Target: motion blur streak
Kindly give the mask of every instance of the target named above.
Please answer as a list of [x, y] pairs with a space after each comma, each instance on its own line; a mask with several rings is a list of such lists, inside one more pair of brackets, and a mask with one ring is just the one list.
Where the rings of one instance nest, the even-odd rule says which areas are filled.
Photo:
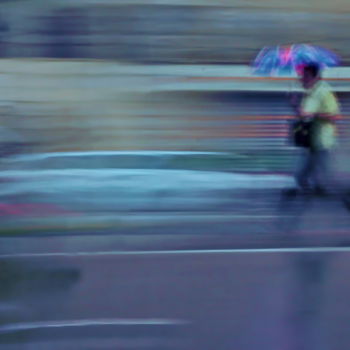
[[[349, 1], [303, 0], [217, 0], [0, 0], [0, 350], [180, 350], [326, 350], [348, 350], [350, 342], [348, 306], [349, 292], [350, 163], [348, 157], [350, 149], [350, 95]], [[285, 196], [285, 189], [294, 186], [294, 174], [300, 151], [290, 141], [290, 124], [295, 116], [289, 101], [303, 92], [295, 74], [275, 78], [252, 75], [252, 62], [263, 47], [299, 43], [324, 47], [340, 56], [342, 65], [325, 70], [323, 76], [338, 96], [342, 113], [337, 118], [338, 144], [333, 153], [334, 182], [327, 197], [309, 194]]]

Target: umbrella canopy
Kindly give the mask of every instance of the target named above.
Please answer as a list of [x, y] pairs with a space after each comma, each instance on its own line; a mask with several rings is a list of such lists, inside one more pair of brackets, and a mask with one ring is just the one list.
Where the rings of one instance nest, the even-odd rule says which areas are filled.
[[333, 52], [327, 49], [320, 47], [307, 44], [297, 44], [299, 45], [284, 46], [266, 47], [261, 50], [253, 63], [253, 73], [261, 75], [270, 75], [274, 76], [283, 75], [290, 75], [294, 73], [299, 73], [301, 68], [308, 63], [318, 63], [323, 68], [337, 66], [340, 64], [340, 57]]

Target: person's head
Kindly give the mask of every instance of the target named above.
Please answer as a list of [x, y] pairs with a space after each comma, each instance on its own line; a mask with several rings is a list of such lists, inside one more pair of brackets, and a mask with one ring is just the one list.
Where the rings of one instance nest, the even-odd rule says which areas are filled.
[[303, 69], [301, 79], [302, 86], [306, 89], [308, 89], [312, 87], [315, 83], [321, 79], [321, 69], [318, 63], [309, 63], [303, 67]]

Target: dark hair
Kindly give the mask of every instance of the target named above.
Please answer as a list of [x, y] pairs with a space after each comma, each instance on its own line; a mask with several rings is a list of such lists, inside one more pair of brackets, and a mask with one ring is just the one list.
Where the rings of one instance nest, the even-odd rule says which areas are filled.
[[304, 67], [303, 71], [305, 72], [309, 72], [313, 78], [317, 77], [320, 74], [321, 68], [319, 64], [314, 62], [310, 62], [312, 63], [307, 63]]

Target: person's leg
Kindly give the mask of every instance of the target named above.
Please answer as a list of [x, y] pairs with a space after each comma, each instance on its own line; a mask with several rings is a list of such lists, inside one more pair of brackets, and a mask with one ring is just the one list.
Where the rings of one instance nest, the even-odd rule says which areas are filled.
[[321, 150], [314, 152], [314, 161], [315, 165], [313, 169], [312, 178], [314, 185], [316, 193], [323, 194], [329, 192], [330, 188], [331, 180], [330, 157], [330, 154], [328, 150]]
[[295, 175], [295, 179], [298, 187], [302, 190], [308, 190], [310, 186], [310, 179], [314, 170], [314, 156], [313, 154], [309, 149], [305, 149], [301, 155], [300, 160], [300, 164], [298, 169]]

